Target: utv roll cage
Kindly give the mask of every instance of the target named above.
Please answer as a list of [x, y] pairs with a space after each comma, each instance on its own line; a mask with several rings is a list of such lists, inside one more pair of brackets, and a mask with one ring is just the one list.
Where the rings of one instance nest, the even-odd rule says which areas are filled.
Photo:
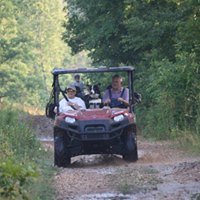
[[60, 88], [59, 81], [59, 75], [64, 74], [87, 73], [94, 73], [113, 72], [127, 72], [128, 79], [129, 97], [129, 112], [133, 112], [134, 110], [134, 95], [133, 78], [133, 74], [135, 70], [134, 67], [130, 66], [125, 66], [121, 67], [113, 67], [109, 68], [105, 67], [93, 68], [82, 68], [72, 69], [56, 68], [52, 70], [53, 78], [53, 88], [54, 104], [58, 109], [58, 113], [59, 111], [59, 93], [62, 92]]

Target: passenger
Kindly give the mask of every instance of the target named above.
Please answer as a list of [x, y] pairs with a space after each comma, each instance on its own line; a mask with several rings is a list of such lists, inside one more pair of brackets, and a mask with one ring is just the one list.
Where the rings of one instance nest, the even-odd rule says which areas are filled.
[[76, 96], [81, 97], [81, 99], [84, 95], [84, 84], [81, 80], [81, 78], [79, 74], [76, 74], [74, 77], [74, 81], [73, 85], [75, 86], [77, 91]]
[[75, 96], [76, 94], [76, 88], [73, 84], [69, 85], [66, 89], [67, 95], [66, 95], [69, 101], [68, 101], [64, 98], [59, 102], [59, 106], [60, 112], [63, 112], [64, 113], [70, 110], [73, 110], [86, 109], [85, 102], [80, 98]]
[[104, 93], [103, 98], [103, 104], [105, 105], [109, 105], [111, 107], [127, 108], [129, 105], [129, 89], [127, 88], [122, 87], [122, 77], [118, 75], [114, 75], [112, 78], [112, 83], [111, 87], [107, 89]]

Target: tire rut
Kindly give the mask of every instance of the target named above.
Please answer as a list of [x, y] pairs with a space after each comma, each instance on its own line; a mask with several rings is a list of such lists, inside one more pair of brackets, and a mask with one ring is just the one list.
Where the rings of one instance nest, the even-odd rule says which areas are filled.
[[[54, 178], [54, 186], [57, 194], [56, 196], [56, 200], [69, 200], [67, 199], [82, 200], [86, 199], [93, 200], [119, 200], [124, 199], [131, 200], [144, 199], [148, 200], [161, 199], [172, 200], [176, 199], [181, 200], [189, 199], [200, 200], [200, 157], [188, 155], [186, 152], [177, 148], [177, 144], [171, 141], [159, 142], [150, 142], [139, 136], [138, 141], [139, 160], [134, 163], [125, 162], [120, 156], [114, 155], [93, 155], [79, 156], [72, 158], [72, 163], [70, 167], [66, 168], [58, 168], [58, 171]], [[38, 124], [36, 133], [38, 137], [52, 139], [53, 134], [52, 132], [53, 122], [43, 116], [35, 117], [33, 121]], [[53, 152], [53, 143], [50, 139], [49, 142], [42, 141], [46, 148]]]

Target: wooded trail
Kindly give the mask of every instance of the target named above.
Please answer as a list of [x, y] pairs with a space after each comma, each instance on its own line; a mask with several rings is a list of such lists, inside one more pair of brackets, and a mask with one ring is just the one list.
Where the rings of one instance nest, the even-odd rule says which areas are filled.
[[[115, 155], [93, 155], [79, 156], [72, 158], [72, 165], [68, 168], [59, 168], [57, 173], [54, 178], [54, 186], [57, 194], [56, 196], [56, 200], [66, 200], [70, 199], [85, 200], [122, 200], [120, 199], [132, 200], [143, 199], [148, 200], [161, 199], [172, 200], [176, 199], [181, 200], [189, 199], [194, 200], [200, 199], [200, 156], [190, 155], [189, 153], [179, 149], [175, 142], [169, 141], [160, 142], [149, 141], [139, 136], [138, 140], [139, 160], [134, 163], [128, 163], [119, 156]], [[53, 125], [51, 121], [43, 116], [34, 118], [36, 120], [38, 137], [43, 138], [43, 143], [45, 148], [53, 153], [53, 141], [51, 140], [53, 133]]]

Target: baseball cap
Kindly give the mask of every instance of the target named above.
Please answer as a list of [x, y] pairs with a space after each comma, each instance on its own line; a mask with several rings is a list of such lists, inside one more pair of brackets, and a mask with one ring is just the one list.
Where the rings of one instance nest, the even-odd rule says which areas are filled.
[[71, 89], [76, 91], [76, 87], [72, 84], [71, 84], [69, 85], [68, 85], [66, 89]]

